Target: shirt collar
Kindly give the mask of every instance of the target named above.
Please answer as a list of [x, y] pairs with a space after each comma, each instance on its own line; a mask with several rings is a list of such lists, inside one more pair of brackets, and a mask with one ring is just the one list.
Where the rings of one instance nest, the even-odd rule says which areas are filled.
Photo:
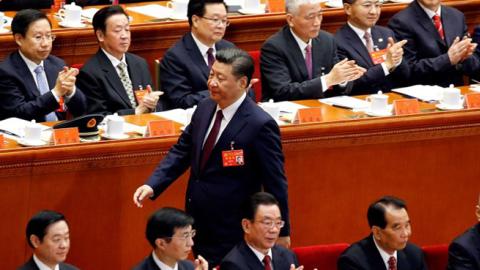
[[356, 27], [349, 22], [347, 22], [351, 29], [359, 36], [362, 41], [364, 40], [365, 31], [366, 32], [368, 32], [371, 36], [371, 28], [368, 28], [366, 31], [357, 27]]
[[126, 65], [124, 66], [128, 66], [128, 65], [125, 58], [125, 54], [123, 55], [121, 60], [119, 60], [115, 57], [102, 48], [101, 48], [102, 50], [110, 61], [115, 68], [122, 62]]
[[372, 236], [372, 237], [376, 247], [380, 254], [384, 262], [388, 269], [388, 260], [389, 260], [391, 256], [395, 257], [398, 265], [397, 254], [397, 253], [396, 249], [392, 255], [389, 254], [380, 247], [377, 243], [373, 235]]
[[[192, 37], [197, 46], [200, 51], [201, 55], [204, 56], [206, 55], [208, 50], [211, 47], [209, 47], [204, 44], [195, 36], [193, 32], [191, 32]], [[212, 53], [215, 54], [216, 50], [215, 46], [212, 47], [213, 51]]]
[[[40, 270], [52, 270], [52, 269], [45, 264], [38, 258], [37, 258], [35, 254], [33, 255], [33, 259], [35, 263], [39, 269]], [[59, 264], [56, 264], [53, 270], [60, 270], [59, 269]]]
[[269, 255], [271, 259], [272, 263], [273, 261], [272, 250], [270, 249], [269, 248], [267, 254], [264, 254], [257, 250], [249, 244], [247, 242], [248, 247], [252, 250], [256, 257], [263, 263], [263, 260], [266, 255]]
[[429, 9], [423, 5], [418, 1], [417, 2], [420, 6], [426, 13], [429, 18], [432, 19], [433, 16], [436, 15], [441, 16], [441, 4], [439, 7], [437, 11], [437, 12], [432, 11], [434, 10]]
[[178, 270], [178, 264], [177, 262], [173, 268], [172, 268], [161, 261], [156, 255], [154, 251], [153, 250], [152, 255], [153, 259], [157, 266], [162, 270]]
[[44, 67], [44, 61], [42, 60], [39, 65], [38, 65], [34, 62], [29, 59], [19, 50], [20, 51], [18, 51], [22, 59], [23, 59], [31, 73], [34, 73], [37, 66], [41, 66]]
[[296, 41], [302, 52], [304, 52], [306, 47], [308, 46], [306, 45], [310, 45], [312, 44], [312, 40], [311, 39], [306, 43], [299, 37], [295, 34], [293, 30], [290, 27], [290, 32], [291, 32], [293, 36]]
[[[240, 98], [230, 105], [222, 110], [222, 112], [223, 116], [227, 122], [227, 123], [231, 120], [238, 109], [246, 97], [246, 92], [244, 92]], [[217, 108], [216, 111], [221, 110], [221, 109], [217, 104]]]

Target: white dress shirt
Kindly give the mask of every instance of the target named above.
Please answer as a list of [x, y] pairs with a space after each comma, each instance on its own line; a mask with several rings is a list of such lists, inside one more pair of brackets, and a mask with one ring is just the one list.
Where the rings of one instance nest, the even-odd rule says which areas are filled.
[[[208, 47], [204, 44], [191, 32], [192, 37], [198, 48], [207, 66], [208, 66], [208, 56], [207, 52], [210, 47]], [[216, 49], [215, 46], [212, 46], [211, 48], [213, 49], [212, 53], [215, 58], [216, 53]]]
[[269, 248], [267, 254], [264, 254], [260, 252], [247, 243], [247, 245], [253, 252], [260, 261], [263, 265], [264, 264], [263, 262], [264, 258], [266, 255], [270, 256], [271, 260], [270, 265], [271, 263], [271, 269], [273, 270], [273, 259], [272, 250], [270, 249]]
[[178, 270], [178, 264], [177, 262], [173, 268], [172, 268], [164, 263], [156, 256], [155, 252], [152, 252], [152, 256], [154, 261], [156, 264], [160, 269], [161, 270]]
[[387, 270], [389, 269], [389, 265], [388, 262], [391, 256], [395, 257], [398, 266], [397, 254], [397, 250], [396, 252], [395, 250], [393, 254], [389, 254], [380, 247], [375, 240], [376, 239], [372, 236], [373, 239], [376, 247], [380, 254], [384, 262], [385, 266]]
[[33, 259], [35, 263], [39, 269], [40, 270], [59, 270], [59, 264], [55, 265], [56, 266], [52, 269], [45, 264], [39, 259], [37, 258], [35, 254], [33, 255]]

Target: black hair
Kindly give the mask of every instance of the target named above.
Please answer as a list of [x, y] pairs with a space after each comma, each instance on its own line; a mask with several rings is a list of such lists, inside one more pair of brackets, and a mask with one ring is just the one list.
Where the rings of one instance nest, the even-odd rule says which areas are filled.
[[232, 65], [233, 76], [234, 74], [238, 78], [245, 76], [247, 77], [247, 85], [249, 84], [251, 79], [254, 72], [254, 62], [251, 56], [246, 52], [240, 49], [236, 48], [228, 48], [226, 49], [220, 50], [216, 52], [216, 60], [221, 63], [226, 64]]
[[374, 226], [379, 227], [383, 229], [387, 226], [387, 222], [385, 218], [386, 207], [392, 207], [395, 209], [407, 209], [406, 203], [402, 200], [393, 196], [384, 196], [371, 204], [368, 209], [367, 213], [367, 217], [370, 228]]
[[[167, 238], [172, 237], [174, 233], [176, 228], [183, 228], [194, 224], [194, 218], [183, 211], [175, 208], [166, 207], [158, 210], [153, 213], [150, 217], [147, 222], [146, 231], [146, 237], [149, 242], [154, 249], [156, 247], [155, 243], [156, 239], [161, 238]], [[168, 242], [172, 239], [167, 239]]]
[[223, 4], [227, 10], [227, 8], [226, 3], [222, 0], [190, 0], [188, 4], [187, 14], [189, 25], [192, 26], [192, 19], [193, 15], [195, 15], [199, 17], [203, 17], [205, 13], [205, 6], [209, 4]]
[[54, 211], [48, 210], [42, 210], [36, 214], [31, 218], [27, 224], [26, 229], [26, 235], [27, 241], [31, 248], [35, 248], [34, 247], [30, 240], [30, 236], [33, 235], [37, 236], [42, 243], [44, 237], [47, 233], [47, 229], [50, 225], [60, 221], [64, 221], [67, 222], [63, 214]]
[[271, 194], [266, 192], [258, 192], [254, 194], [244, 203], [242, 214], [243, 212], [242, 218], [244, 218], [250, 220], [254, 220], [257, 211], [259, 206], [262, 205], [275, 205], [279, 206], [279, 204], [275, 197]]
[[106, 22], [111, 16], [119, 14], [125, 15], [128, 19], [128, 15], [122, 7], [118, 5], [112, 5], [104, 7], [96, 12], [92, 20], [93, 29], [95, 34], [97, 30], [101, 30], [104, 34], [106, 31]]
[[30, 25], [36, 21], [44, 19], [48, 21], [51, 27], [51, 23], [46, 14], [38, 10], [34, 9], [24, 9], [17, 12], [12, 21], [11, 26], [11, 30], [13, 35], [18, 34], [20, 34], [25, 37]]

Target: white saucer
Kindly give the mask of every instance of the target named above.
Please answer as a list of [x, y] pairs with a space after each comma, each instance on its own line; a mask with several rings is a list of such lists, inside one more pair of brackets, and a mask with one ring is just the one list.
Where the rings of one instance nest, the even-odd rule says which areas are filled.
[[43, 146], [47, 144], [47, 142], [40, 140], [36, 140], [32, 141], [23, 139], [21, 139], [17, 141], [18, 143], [19, 144], [23, 146]]
[[338, 2], [340, 1], [327, 1], [326, 3], [325, 1], [325, 6], [333, 8], [343, 8], [343, 3], [342, 1]]
[[86, 24], [84, 23], [82, 23], [75, 25], [66, 24], [66, 23], [62, 21], [57, 24], [60, 26], [66, 28], [82, 28], [86, 27]]
[[130, 136], [129, 135], [124, 133], [124, 134], [117, 135], [115, 136], [111, 136], [107, 134], [103, 133], [101, 136], [101, 137], [106, 139], [113, 140], [128, 139]]
[[391, 116], [393, 115], [391, 111], [386, 111], [380, 112], [372, 111], [369, 109], [370, 110], [366, 110], [365, 113], [370, 116], [381, 117]]
[[265, 9], [263, 8], [262, 10], [261, 8], [257, 9], [246, 9], [242, 8], [237, 11], [241, 14], [248, 15], [256, 15], [263, 14], [265, 13]]
[[0, 34], [8, 33], [11, 31], [8, 29], [4, 28], [0, 28]]
[[174, 20], [186, 20], [189, 18], [185, 15], [181, 15], [173, 13], [171, 13], [168, 18]]
[[463, 103], [460, 105], [455, 106], [451, 106], [440, 103], [438, 104], [436, 104], [436, 108], [437, 108], [441, 110], [459, 110], [464, 109]]

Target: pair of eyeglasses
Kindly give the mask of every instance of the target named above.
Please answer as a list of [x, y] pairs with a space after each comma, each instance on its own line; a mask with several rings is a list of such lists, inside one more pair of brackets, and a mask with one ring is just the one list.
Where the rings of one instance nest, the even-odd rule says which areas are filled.
[[175, 238], [180, 239], [185, 241], [189, 239], [193, 239], [194, 238], [196, 234], [196, 230], [193, 230], [189, 232], [185, 232], [183, 235], [179, 236], [175, 236], [167, 237], [164, 238], [168, 238], [170, 239]]
[[56, 36], [53, 34], [49, 35], [47, 35], [43, 36], [39, 35], [32, 37], [33, 41], [37, 43], [40, 43], [45, 40], [51, 42], [53, 42], [55, 40]]
[[257, 222], [261, 223], [264, 226], [269, 229], [276, 227], [280, 229], [284, 227], [285, 223], [285, 221], [281, 220], [276, 221], [272, 220], [262, 220]]
[[201, 17], [201, 18], [211, 21], [215, 26], [224, 25], [226, 26], [224, 27], [228, 27], [230, 25], [230, 21], [227, 19], [212, 18], [206, 17]]

